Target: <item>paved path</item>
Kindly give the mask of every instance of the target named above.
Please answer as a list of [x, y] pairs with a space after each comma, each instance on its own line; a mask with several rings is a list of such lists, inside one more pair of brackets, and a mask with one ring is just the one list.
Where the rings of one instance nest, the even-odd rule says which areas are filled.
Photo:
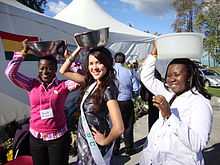
[[214, 111], [213, 118], [213, 127], [212, 129], [210, 141], [207, 147], [204, 151], [204, 153], [205, 161], [206, 165], [220, 165], [220, 98], [213, 98], [212, 101], [213, 113]]
[[[220, 98], [213, 98], [212, 100], [212, 104], [214, 112], [213, 117], [213, 126], [210, 141], [207, 147], [204, 151], [204, 154], [206, 165], [220, 165]], [[148, 132], [147, 124], [148, 120], [147, 119], [147, 115], [145, 115], [137, 120], [135, 124], [134, 132], [135, 142], [135, 146], [137, 149], [137, 153], [129, 157], [130, 156], [125, 156], [123, 152], [120, 156], [113, 156], [111, 165], [135, 165], [138, 163], [141, 152], [141, 149], [144, 143], [146, 136]], [[71, 162], [72, 162], [77, 158], [73, 157], [75, 158], [71, 158]], [[122, 152], [123, 150], [123, 144], [122, 146]]]

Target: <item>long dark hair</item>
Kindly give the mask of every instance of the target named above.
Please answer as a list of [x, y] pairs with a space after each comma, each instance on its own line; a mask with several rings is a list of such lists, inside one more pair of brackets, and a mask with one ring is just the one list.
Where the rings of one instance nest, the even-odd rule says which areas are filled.
[[86, 61], [86, 67], [85, 65], [86, 71], [85, 75], [86, 79], [86, 83], [85, 87], [87, 88], [90, 85], [95, 81], [93, 77], [90, 73], [88, 68], [89, 62], [89, 56], [91, 55], [95, 57], [97, 59], [106, 67], [107, 71], [105, 75], [101, 78], [101, 82], [96, 90], [92, 95], [92, 99], [95, 106], [94, 112], [95, 111], [99, 111], [99, 106], [101, 103], [103, 99], [104, 92], [106, 88], [110, 83], [116, 79], [115, 75], [115, 71], [113, 67], [113, 60], [111, 52], [106, 48], [104, 47], [98, 47], [91, 49], [88, 53], [88, 55]]
[[[205, 98], [210, 99], [211, 97], [208, 93], [206, 89], [203, 87], [205, 87], [204, 80], [196, 64], [191, 60], [187, 58], [175, 58], [169, 63], [167, 69], [170, 65], [175, 64], [181, 64], [185, 65], [186, 69], [187, 69], [188, 81], [189, 89], [194, 93], [192, 89], [195, 87], [198, 91], [201, 95], [202, 94]], [[167, 73], [168, 69], [167, 70], [165, 76], [165, 81], [167, 78]]]

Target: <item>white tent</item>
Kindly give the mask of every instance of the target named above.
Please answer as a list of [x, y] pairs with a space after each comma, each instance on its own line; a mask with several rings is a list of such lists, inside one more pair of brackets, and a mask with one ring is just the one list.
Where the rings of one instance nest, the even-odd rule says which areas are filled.
[[[34, 36], [39, 37], [40, 40], [53, 40], [64, 39], [70, 41], [68, 42], [74, 44], [73, 34], [75, 33], [87, 31], [88, 29], [51, 18], [37, 12], [19, 3], [15, 0], [0, 0], [0, 21], [1, 19], [0, 28], [0, 33], [14, 34], [28, 36]], [[22, 115], [24, 117], [28, 116], [28, 109], [26, 105], [28, 104], [28, 99], [25, 92], [12, 84], [5, 78], [4, 71], [8, 62], [5, 58], [6, 54], [5, 53], [6, 49], [3, 44], [4, 38], [0, 36], [0, 69], [1, 73], [0, 80], [0, 98], [1, 102], [0, 118], [0, 126], [5, 124], [13, 120], [17, 120], [22, 119]], [[35, 76], [37, 72], [37, 67], [36, 62], [29, 62], [31, 61], [22, 63], [21, 72], [25, 73], [30, 76]], [[16, 47], [16, 42], [12, 40], [12, 46], [15, 45]], [[7, 43], [11, 42], [10, 40], [6, 40]]]
[[0, 102], [1, 106], [0, 111], [0, 123], [2, 123], [1, 125], [10, 121], [17, 120], [21, 120], [29, 116], [27, 111], [28, 107], [28, 105], [19, 101], [15, 99], [14, 98], [2, 93], [0, 93]]
[[110, 32], [110, 41], [109, 48], [115, 52], [120, 51], [124, 52], [129, 58], [141, 59], [141, 58], [145, 57], [148, 52], [149, 44], [147, 43], [154, 35], [140, 31], [122, 23], [115, 19], [103, 10], [96, 2], [96, 0], [73, 0], [70, 4], [55, 16], [54, 18], [73, 24], [85, 27], [89, 29], [95, 30], [100, 28], [109, 27]]
[[8, 32], [17, 34], [30, 35], [37, 36], [42, 40], [50, 40], [65, 39], [71, 42], [73, 42], [73, 34], [76, 33], [82, 32], [88, 30], [88, 29], [75, 25], [74, 25], [48, 17], [29, 8], [19, 3], [15, 0], [0, 0], [0, 19], [1, 17], [0, 31]]
[[104, 11], [96, 2], [96, 0], [73, 0], [70, 4], [55, 16], [57, 19], [65, 21], [69, 23], [86, 27], [90, 29], [94, 29], [106, 27], [106, 26], [110, 27], [110, 31], [112, 32], [129, 35], [132, 35], [136, 37], [138, 36], [143, 39], [147, 39], [145, 38], [153, 36], [149, 34], [138, 30], [128, 26], [122, 23], [115, 19]]

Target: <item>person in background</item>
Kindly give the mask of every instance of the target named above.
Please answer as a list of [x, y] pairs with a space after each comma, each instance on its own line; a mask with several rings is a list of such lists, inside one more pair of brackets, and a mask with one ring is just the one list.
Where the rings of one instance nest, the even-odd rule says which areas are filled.
[[72, 80], [77, 80], [81, 79], [81, 87], [84, 87], [83, 93], [83, 97], [81, 103], [81, 116], [78, 125], [78, 164], [82, 165], [109, 164], [111, 158], [113, 146], [114, 145], [113, 141], [122, 134], [124, 128], [119, 106], [117, 101], [118, 91], [114, 81], [115, 79], [115, 75], [113, 65], [113, 61], [111, 53], [107, 48], [103, 47], [99, 47], [89, 50], [86, 62], [85, 76], [68, 71], [71, 64], [79, 53], [81, 49], [78, 45], [78, 47], [72, 54], [65, 62], [60, 69], [60, 73]]
[[160, 113], [159, 119], [154, 123], [148, 135], [147, 139], [146, 146], [143, 150], [142, 158], [140, 164], [146, 165], [155, 164], [159, 164], [168, 165], [172, 164], [179, 165], [185, 164], [190, 165], [204, 165], [204, 161], [202, 151], [206, 146], [208, 142], [212, 124], [213, 113], [210, 101], [210, 97], [204, 87], [204, 82], [196, 65], [188, 58], [179, 58], [173, 59], [169, 64], [165, 76], [165, 82], [162, 82], [154, 77], [155, 67], [155, 63], [157, 59], [157, 50], [155, 44], [150, 56], [148, 56], [143, 66], [141, 73], [141, 82], [155, 95], [153, 98], [153, 105], [159, 109]]
[[[141, 86], [140, 95], [142, 99], [142, 100], [146, 101], [148, 104], [148, 130], [149, 132], [151, 128], [154, 123], [159, 117], [159, 110], [155, 105], [154, 107], [153, 102], [152, 100], [154, 95], [146, 88], [142, 82], [141, 81]], [[155, 73], [154, 74], [155, 78], [159, 79], [157, 80], [162, 80], [161, 75], [157, 69], [155, 69]]]
[[17, 71], [24, 59], [28, 56], [27, 51], [28, 51], [27, 40], [23, 41], [23, 42], [23, 50], [20, 52], [15, 52], [13, 59], [9, 63], [5, 71], [5, 73], [8, 79], [17, 86], [23, 89], [27, 92], [29, 98], [30, 106], [30, 125], [29, 129], [30, 133], [30, 148], [32, 156], [33, 162], [36, 165], [55, 165], [68, 164], [68, 150], [69, 136], [67, 128], [66, 120], [64, 112], [64, 103], [68, 93], [73, 90], [78, 88], [79, 84], [73, 81], [61, 81], [56, 78], [57, 64], [57, 60], [52, 56], [45, 56], [40, 58], [38, 64], [38, 74], [37, 78], [30, 78]]
[[137, 60], [135, 60], [132, 64], [131, 71], [134, 76], [135, 76], [138, 81], [140, 81], [140, 77], [138, 67], [139, 69], [139, 65]]
[[[136, 77], [131, 72], [129, 69], [124, 67], [123, 65], [125, 62], [125, 56], [123, 53], [119, 52], [117, 54], [116, 52], [114, 59], [115, 59], [115, 63], [114, 67], [116, 71], [116, 75], [118, 82], [119, 94], [117, 99], [118, 101], [122, 116], [125, 129], [124, 134], [123, 132], [124, 137], [125, 147], [125, 153], [129, 155], [133, 153], [134, 142], [133, 127], [135, 121], [134, 104], [132, 100], [133, 96], [137, 96], [139, 93], [140, 85]], [[115, 155], [118, 155], [120, 150], [120, 138], [118, 138], [115, 143], [114, 152]]]
[[[69, 92], [69, 93], [66, 99], [64, 106], [64, 111], [66, 115], [67, 119], [67, 125], [69, 130], [72, 131], [74, 130], [77, 124], [78, 118], [78, 113], [80, 113], [79, 108], [80, 88], [77, 88], [79, 89]], [[83, 75], [84, 73], [82, 63], [82, 59], [79, 58], [75, 60], [76, 61], [72, 63], [69, 69], [72, 72], [79, 73]], [[71, 52], [66, 49], [65, 53], [64, 54], [65, 59], [69, 58], [69, 57], [71, 54]]]
[[[71, 136], [70, 143], [69, 155], [75, 156], [77, 153], [77, 125], [80, 114], [80, 107], [79, 103], [80, 95], [80, 89], [70, 91], [66, 99], [64, 106], [64, 110], [67, 120], [67, 126]], [[82, 65], [79, 58], [76, 61], [71, 64], [70, 69], [73, 72], [84, 74], [83, 71]], [[67, 51], [64, 54], [65, 58], [67, 58], [69, 57], [71, 53]]]

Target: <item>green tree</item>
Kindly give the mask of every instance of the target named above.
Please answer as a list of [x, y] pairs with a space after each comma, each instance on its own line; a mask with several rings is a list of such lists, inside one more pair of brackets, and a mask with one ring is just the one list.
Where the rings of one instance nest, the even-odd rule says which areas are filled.
[[30, 7], [32, 9], [37, 11], [41, 13], [44, 13], [44, 7], [46, 6], [47, 0], [16, 0], [19, 2], [25, 5], [26, 6]]
[[194, 31], [194, 27], [193, 23], [197, 14], [199, 11], [199, 6], [201, 2], [202, 1], [196, 0], [173, 0], [172, 3], [176, 11], [176, 18], [175, 22], [172, 25], [174, 29], [174, 31], [179, 32], [192, 32]]
[[203, 12], [201, 12], [197, 15], [195, 23], [197, 30], [205, 34], [204, 46], [209, 55], [213, 57], [219, 64], [220, 62], [220, 2], [217, 0], [211, 0], [213, 1], [204, 2], [201, 6], [201, 8]]

